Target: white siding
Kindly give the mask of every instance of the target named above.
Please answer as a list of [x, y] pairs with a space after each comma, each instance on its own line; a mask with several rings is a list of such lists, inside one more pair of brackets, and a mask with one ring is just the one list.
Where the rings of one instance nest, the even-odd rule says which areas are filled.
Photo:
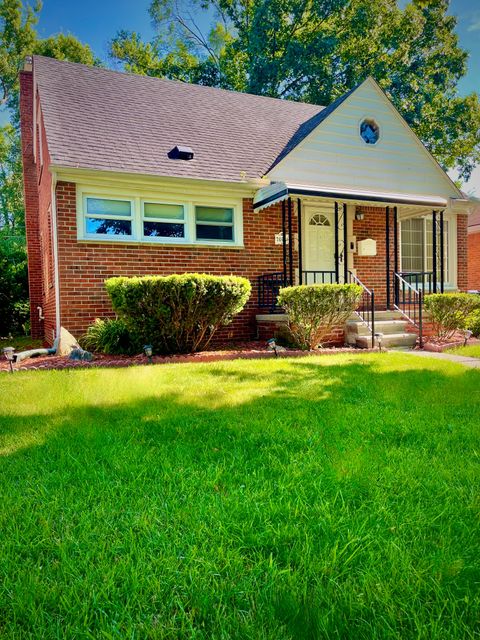
[[[399, 116], [388, 100], [372, 80], [367, 80], [342, 104], [268, 174], [268, 178], [299, 184], [365, 189], [387, 192], [454, 197], [459, 195], [452, 183], [418, 141], [413, 133]], [[376, 145], [365, 145], [359, 134], [359, 124], [365, 118], [374, 118], [380, 127], [380, 139]]]

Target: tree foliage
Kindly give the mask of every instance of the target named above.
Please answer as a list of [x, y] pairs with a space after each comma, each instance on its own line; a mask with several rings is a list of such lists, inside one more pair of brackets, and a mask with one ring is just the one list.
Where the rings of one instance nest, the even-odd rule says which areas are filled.
[[8, 329], [17, 331], [24, 324], [28, 298], [27, 261], [25, 246], [25, 234], [22, 172], [19, 122], [19, 72], [23, 67], [26, 55], [37, 54], [87, 64], [99, 64], [89, 46], [81, 43], [72, 35], [59, 34], [45, 39], [39, 39], [36, 29], [41, 4], [32, 5], [16, 0], [0, 0], [0, 107], [9, 114], [10, 123], [0, 128], [0, 333]]
[[[374, 77], [424, 143], [445, 169], [457, 168], [462, 179], [467, 179], [476, 163], [480, 162], [480, 106], [478, 94], [461, 97], [456, 89], [467, 68], [467, 54], [459, 45], [455, 31], [456, 18], [448, 14], [449, 0], [412, 0], [401, 9], [394, 0], [243, 0], [151, 0], [150, 14], [158, 34], [152, 43], [143, 43], [137, 33], [122, 32], [112, 41], [111, 55], [132, 71], [265, 95], [327, 105], [370, 75]], [[211, 16], [208, 30], [203, 30], [199, 25]]]

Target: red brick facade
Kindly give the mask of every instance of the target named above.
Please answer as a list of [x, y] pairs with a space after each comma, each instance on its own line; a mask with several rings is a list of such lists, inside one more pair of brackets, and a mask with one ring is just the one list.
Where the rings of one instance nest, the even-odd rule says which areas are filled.
[[457, 286], [460, 291], [466, 291], [468, 288], [468, 246], [467, 238], [468, 222], [468, 215], [457, 215]]
[[[375, 305], [377, 309], [385, 309], [387, 301], [386, 270], [386, 210], [382, 207], [360, 207], [356, 209], [364, 215], [363, 220], [353, 220], [353, 233], [357, 242], [369, 238], [376, 241], [376, 256], [360, 256], [354, 253], [354, 266], [358, 278], [369, 288], [375, 291]], [[390, 273], [391, 291], [393, 291], [394, 257], [393, 249], [394, 223], [393, 210], [391, 210], [389, 218], [390, 222]]]
[[480, 290], [480, 231], [472, 233], [471, 231], [468, 236], [468, 289], [475, 290]]
[[36, 97], [37, 118], [36, 127], [37, 163], [34, 157], [34, 122], [33, 111], [34, 105], [32, 76], [31, 72], [21, 72], [20, 77], [20, 103], [25, 209], [26, 237], [27, 238], [31, 328], [32, 337], [39, 338], [45, 337], [48, 342], [52, 342], [55, 332], [55, 294], [54, 257], [53, 230], [51, 201], [52, 179], [48, 169], [50, 162], [45, 132], [42, 120], [38, 97]]
[[[33, 337], [44, 337], [49, 344], [53, 341], [56, 329], [56, 296], [54, 258], [54, 229], [52, 212], [56, 210], [56, 241], [58, 265], [60, 323], [76, 336], [82, 335], [96, 317], [106, 317], [114, 315], [104, 286], [104, 279], [117, 275], [132, 276], [152, 274], [165, 275], [186, 272], [203, 272], [222, 275], [233, 274], [249, 278], [253, 287], [252, 295], [244, 311], [222, 333], [220, 339], [250, 339], [258, 333], [255, 318], [258, 312], [257, 295], [257, 279], [260, 274], [283, 270], [283, 247], [275, 244], [275, 235], [282, 230], [281, 204], [274, 205], [254, 214], [251, 199], [243, 199], [243, 247], [186, 246], [137, 243], [93, 242], [77, 240], [76, 200], [76, 184], [68, 182], [58, 182], [55, 189], [56, 207], [52, 203], [52, 179], [49, 170], [48, 148], [38, 102], [34, 101], [37, 112], [37, 144], [36, 163], [34, 156], [34, 108], [32, 74], [24, 71], [20, 77], [21, 95], [20, 99], [27, 239], [29, 260], [29, 278], [32, 331]], [[354, 255], [353, 265], [364, 284], [375, 291], [376, 307], [383, 310], [386, 305], [386, 268], [385, 207], [362, 207], [363, 220], [353, 220], [353, 234], [358, 241], [368, 238], [376, 239], [377, 255], [370, 257]], [[462, 289], [469, 287], [480, 288], [480, 283], [467, 282], [467, 216], [458, 216], [458, 286]], [[391, 291], [393, 291], [394, 264], [393, 249], [393, 211], [390, 218]], [[293, 214], [293, 234], [297, 234], [297, 209], [294, 201]], [[293, 259], [294, 273], [299, 262], [295, 244]], [[480, 242], [478, 242], [479, 272], [480, 278]], [[39, 318], [38, 306], [42, 311], [44, 319]]]
[[[224, 330], [222, 338], [248, 339], [255, 335], [255, 317], [257, 310], [257, 295], [256, 284], [258, 275], [281, 269], [282, 261], [282, 245], [275, 245], [274, 237], [281, 229], [281, 205], [276, 205], [254, 214], [251, 200], [244, 200], [243, 213], [244, 237], [244, 248], [196, 246], [179, 246], [137, 243], [127, 244], [116, 244], [112, 242], [78, 242], [76, 224], [76, 184], [59, 182], [56, 190], [60, 295], [60, 311], [62, 324], [76, 336], [81, 335], [94, 318], [112, 315], [111, 307], [103, 283], [106, 278], [119, 275], [128, 276], [156, 274], [165, 275], [182, 272], [202, 272], [221, 275], [230, 274], [244, 276], [250, 279], [254, 290], [245, 310]], [[297, 258], [296, 251], [293, 258], [296, 264]]]

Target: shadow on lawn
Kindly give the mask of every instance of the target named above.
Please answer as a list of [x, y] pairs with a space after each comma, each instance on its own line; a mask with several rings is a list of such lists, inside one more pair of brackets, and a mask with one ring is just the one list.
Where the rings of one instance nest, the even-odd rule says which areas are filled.
[[[237, 546], [244, 561], [242, 569], [249, 576], [256, 564], [262, 566], [253, 600], [263, 612], [273, 607], [273, 618], [286, 627], [291, 638], [335, 637], [321, 634], [325, 627], [340, 638], [384, 637], [377, 616], [385, 615], [400, 635], [390, 637], [419, 637], [412, 602], [397, 609], [374, 592], [367, 594], [378, 610], [367, 608], [364, 601], [353, 602], [352, 595], [359, 586], [369, 547], [380, 557], [387, 542], [377, 542], [378, 531], [390, 527], [383, 505], [373, 517], [367, 510], [382, 489], [397, 512], [402, 512], [402, 500], [428, 499], [428, 508], [436, 510], [435, 495], [428, 497], [430, 478], [409, 478], [409, 497], [403, 494], [409, 464], [424, 474], [431, 463], [440, 474], [444, 460], [447, 474], [454, 469], [451, 456], [472, 450], [479, 399], [479, 371], [451, 368], [450, 374], [423, 366], [382, 370], [375, 363], [349, 361], [337, 366], [297, 360], [280, 362], [276, 370], [246, 362], [232, 362], [213, 367], [202, 365], [186, 370], [197, 386], [191, 394], [174, 392], [171, 380], [162, 390], [162, 366], [149, 370], [158, 383], [156, 396], [139, 389], [140, 398], [116, 406], [94, 405], [48, 409], [36, 415], [13, 416], [0, 407], [0, 433], [5, 454], [0, 460], [5, 478], [20, 487], [43, 486], [49, 501], [54, 478], [61, 476], [60, 493], [70, 486], [78, 486], [80, 494], [90, 491], [92, 504], [110, 500], [112, 512], [130, 510], [134, 518], [139, 492], [151, 493], [152, 509], [163, 492], [174, 505], [175, 518], [185, 527], [185, 539], [192, 535], [187, 516], [203, 506], [202, 519], [208, 522], [207, 532], [226, 524], [220, 519], [228, 514], [227, 548]], [[336, 534], [348, 550], [342, 562], [359, 550], [339, 576], [333, 561], [331, 573], [308, 569], [323, 552], [320, 538], [342, 522], [318, 523], [314, 520], [319, 496], [324, 503], [344, 502], [345, 532]], [[195, 623], [212, 634], [218, 631], [210, 606], [240, 609], [239, 596], [224, 587], [226, 593], [206, 606], [201, 604], [201, 589], [194, 585], [184, 598], [196, 613]], [[418, 615], [428, 617], [428, 607], [441, 616], [445, 592], [426, 583], [419, 587]], [[367, 530], [350, 532], [357, 514], [362, 514]], [[457, 586], [461, 595], [473, 592], [473, 579]], [[126, 487], [126, 501], [117, 506], [114, 496]], [[280, 569], [270, 583], [267, 578], [270, 564]], [[317, 527], [310, 531], [303, 520], [307, 513]], [[109, 374], [121, 378], [123, 369]], [[296, 580], [294, 590], [288, 580]]]
[[[243, 361], [224, 363], [217, 367], [202, 365], [188, 372], [196, 382], [195, 394], [172, 392], [171, 381], [162, 391], [162, 367], [149, 369], [158, 374], [158, 388], [153, 396], [139, 388], [139, 399], [113, 405], [89, 404], [72, 407], [62, 405], [50, 410], [48, 394], [42, 402], [42, 411], [37, 414], [17, 415], [8, 412], [3, 402], [0, 408], [0, 453], [9, 454], [9, 437], [19, 441], [30, 433], [35, 435], [33, 446], [46, 443], [52, 439], [84, 434], [87, 440], [94, 440], [96, 431], [101, 434], [109, 430], [120, 437], [126, 434], [133, 440], [147, 445], [157, 439], [183, 441], [202, 446], [205, 437], [234, 439], [251, 438], [268, 443], [277, 439], [295, 440], [304, 436], [303, 429], [313, 430], [333, 438], [359, 428], [361, 433], [381, 426], [401, 432], [406, 428], [422, 427], [428, 422], [431, 431], [441, 429], [448, 423], [451, 433], [453, 421], [460, 416], [470, 417], [480, 403], [478, 387], [480, 372], [469, 369], [447, 373], [419, 366], [384, 371], [370, 363], [350, 361], [340, 365], [325, 365], [296, 360], [279, 362], [280, 368], [272, 372]], [[25, 454], [29, 447], [26, 441], [20, 448]], [[120, 377], [124, 370], [109, 370]], [[182, 375], [182, 365], [178, 365], [178, 376]], [[69, 376], [87, 373], [74, 371]]]

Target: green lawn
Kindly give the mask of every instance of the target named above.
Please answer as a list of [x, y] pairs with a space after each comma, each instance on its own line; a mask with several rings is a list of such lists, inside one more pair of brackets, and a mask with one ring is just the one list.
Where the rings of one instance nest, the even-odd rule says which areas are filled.
[[0, 357], [4, 357], [1, 351], [4, 347], [14, 347], [16, 351], [27, 350], [35, 348], [40, 348], [44, 345], [41, 340], [33, 339], [29, 336], [22, 335], [24, 336], [15, 336], [11, 338], [0, 338]]
[[284, 640], [289, 639], [422, 640], [479, 638], [480, 628], [480, 528], [479, 524], [480, 456], [480, 372], [451, 363], [398, 354], [364, 354], [277, 360], [165, 365], [124, 369], [21, 372], [0, 375], [0, 635], [1, 639], [133, 639]]
[[453, 349], [449, 349], [448, 352], [457, 355], [461, 355], [480, 358], [480, 345], [470, 345], [472, 346], [458, 347]]

